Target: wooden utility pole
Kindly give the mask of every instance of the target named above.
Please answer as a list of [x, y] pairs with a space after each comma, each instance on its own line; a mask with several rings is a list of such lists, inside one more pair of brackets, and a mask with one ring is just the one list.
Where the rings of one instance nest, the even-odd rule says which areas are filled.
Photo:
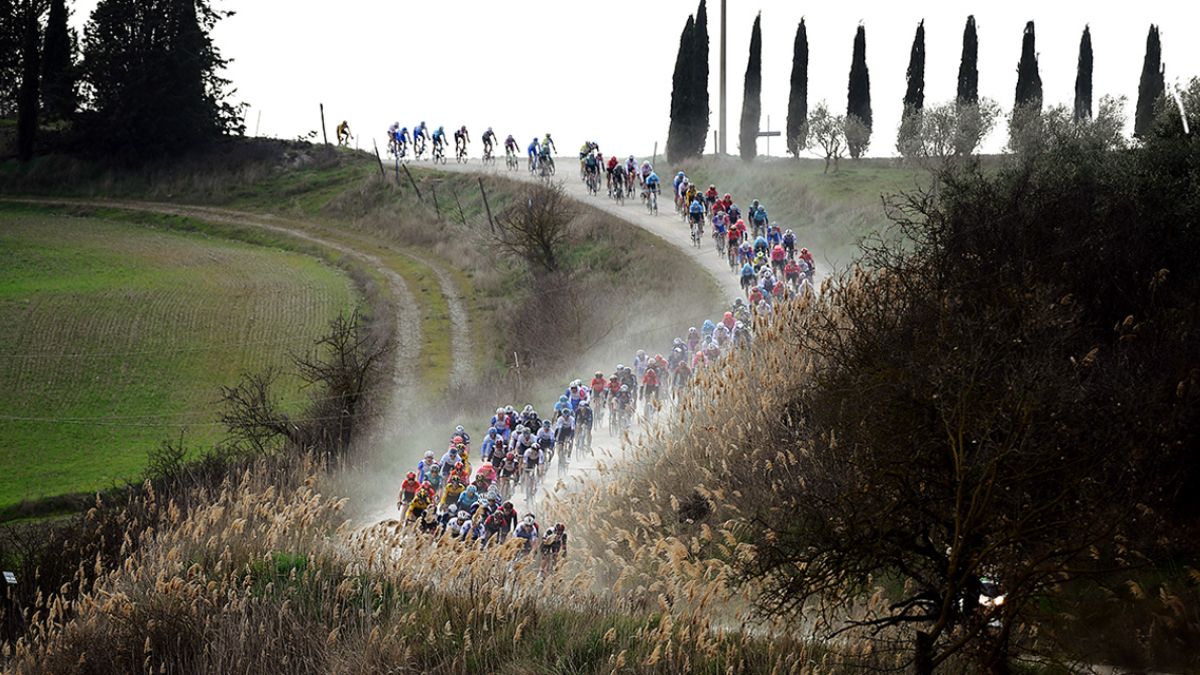
[[491, 232], [495, 235], [495, 228], [493, 219], [485, 188], [481, 177], [478, 177], [479, 184], [483, 201], [487, 215]]
[[320, 104], [321, 125], [322, 133], [325, 145], [329, 145], [328, 141], [325, 120], [323, 103]]
[[727, 0], [721, 0], [720, 46], [719, 83], [719, 128], [718, 151], [721, 156], [727, 154], [727, 96], [726, 73], [726, 32]]

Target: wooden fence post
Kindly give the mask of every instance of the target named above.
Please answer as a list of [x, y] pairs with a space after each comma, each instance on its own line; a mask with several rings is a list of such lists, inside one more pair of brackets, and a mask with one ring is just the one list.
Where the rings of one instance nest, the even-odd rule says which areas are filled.
[[478, 177], [479, 184], [488, 219], [490, 229], [493, 234], [495, 234], [495, 228], [493, 219], [482, 178], [483, 177]]
[[408, 177], [418, 197], [418, 199], [423, 201], [423, 197], [415, 180], [408, 169], [406, 164], [400, 164], [400, 166]]
[[320, 108], [321, 124], [322, 133], [325, 145], [329, 145], [327, 135], [326, 125], [325, 120], [323, 103], [319, 104]]

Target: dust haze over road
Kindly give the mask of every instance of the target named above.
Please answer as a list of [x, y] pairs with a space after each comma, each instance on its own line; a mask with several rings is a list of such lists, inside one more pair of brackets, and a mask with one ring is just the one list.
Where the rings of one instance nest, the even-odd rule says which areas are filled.
[[[734, 298], [742, 295], [738, 279], [714, 250], [707, 236], [701, 248], [693, 247], [687, 226], [675, 214], [669, 198], [662, 201], [659, 216], [650, 215], [636, 196], [619, 205], [605, 196], [591, 196], [579, 178], [573, 157], [558, 157], [558, 172], [553, 180], [561, 183], [567, 195], [580, 204], [597, 210], [648, 231], [680, 255], [685, 255], [705, 284], [710, 278], [720, 291], [719, 303], [711, 307], [673, 307], [670, 302], [670, 288], [658, 289], [664, 300], [664, 311], [658, 316], [630, 316], [623, 326], [581, 352], [572, 367], [559, 372], [542, 374], [535, 390], [557, 391], [575, 378], [587, 382], [596, 370], [611, 371], [616, 363], [630, 363], [637, 349], [644, 348], [652, 354], [668, 347], [646, 340], [647, 334], [668, 332], [684, 335], [689, 325], [698, 325], [706, 318], [719, 318], [718, 310]], [[425, 449], [431, 449], [439, 460], [455, 425], [463, 424], [472, 436], [472, 467], [479, 467], [479, 449], [486, 427], [481, 424], [493, 414], [495, 406], [531, 404], [544, 414], [554, 400], [515, 401], [497, 400], [492, 406], [473, 415], [468, 411], [455, 411], [468, 417], [446, 418], [448, 410], [433, 414], [411, 411], [404, 417], [411, 422], [409, 437], [401, 441], [404, 450], [385, 453], [400, 465], [376, 467], [369, 475], [354, 479], [368, 481], [369, 487], [360, 505], [358, 520], [367, 525], [399, 518], [395, 500], [405, 473], [413, 469]], [[513, 501], [521, 513], [542, 508], [548, 494], [559, 492], [598, 474], [601, 464], [611, 464], [630, 444], [608, 433], [607, 423], [596, 427], [593, 456], [572, 458], [568, 471], [560, 473], [556, 456], [533, 504], [526, 504], [519, 489], [514, 490]], [[465, 164], [449, 162], [445, 165], [415, 164], [415, 168], [489, 176], [531, 183], [542, 180], [525, 170], [524, 161], [518, 171], [507, 171], [502, 160], [489, 167], [476, 158]], [[636, 425], [631, 435], [636, 436], [640, 429]]]

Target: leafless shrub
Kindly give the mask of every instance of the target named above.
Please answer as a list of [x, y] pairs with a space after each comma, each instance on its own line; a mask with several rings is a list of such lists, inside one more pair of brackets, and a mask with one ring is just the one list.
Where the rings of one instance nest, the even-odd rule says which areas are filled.
[[568, 238], [568, 226], [575, 214], [561, 185], [557, 183], [539, 183], [528, 186], [512, 205], [496, 218], [495, 243], [507, 254], [521, 260], [534, 269], [546, 273], [553, 273], [560, 270], [562, 249]]

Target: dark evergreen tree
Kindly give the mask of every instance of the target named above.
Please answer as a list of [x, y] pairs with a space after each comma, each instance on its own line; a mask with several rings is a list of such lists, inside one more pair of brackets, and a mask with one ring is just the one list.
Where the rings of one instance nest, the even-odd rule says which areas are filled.
[[689, 125], [688, 112], [690, 91], [688, 75], [688, 69], [694, 24], [694, 17], [689, 15], [682, 33], [672, 80], [672, 94], [670, 108], [670, 121], [666, 152], [667, 161], [674, 163], [688, 156], [688, 129]]
[[1091, 38], [1089, 26], [1085, 26], [1081, 39], [1078, 62], [1077, 77], [1075, 85], [1075, 98], [1074, 115], [1076, 120], [1087, 120], [1091, 118], [1093, 113], [1092, 101], [1093, 55]]
[[709, 39], [706, 0], [700, 0], [696, 16], [692, 38], [692, 60], [689, 66], [692, 82], [691, 105], [688, 117], [690, 121], [690, 142], [689, 149], [693, 155], [698, 156], [703, 153], [709, 131], [710, 114], [708, 85], [709, 81]]
[[94, 149], [129, 157], [163, 155], [207, 143], [227, 133], [242, 133], [241, 108], [228, 104], [229, 82], [218, 75], [227, 62], [211, 42], [210, 33], [216, 22], [225, 15], [212, 10], [207, 0], [100, 0], [85, 28], [83, 74], [92, 91], [91, 109], [83, 122]]
[[18, 99], [18, 157], [20, 161], [27, 162], [32, 158], [38, 124], [39, 102], [39, 50], [40, 44], [39, 13], [36, 9], [33, 0], [24, 0], [20, 15], [23, 26], [23, 32], [21, 44], [21, 81]]
[[978, 39], [975, 19], [973, 15], [968, 17], [964, 31], [962, 53], [958, 78], [957, 95], [956, 99], [959, 105], [973, 105], [978, 103]]
[[919, 113], [923, 110], [925, 81], [924, 82], [925, 66], [925, 32], [922, 19], [918, 26], [910, 52], [910, 59], [906, 74], [907, 86], [904, 98], [904, 109], [906, 114], [911, 112]]
[[1158, 26], [1151, 25], [1148, 33], [1143, 67], [1139, 84], [1135, 118], [1134, 136], [1144, 138], [1152, 129], [1157, 102], [1165, 91], [1164, 68], [1161, 59], [1161, 46]]
[[77, 103], [74, 60], [75, 54], [75, 39], [68, 25], [69, 12], [66, 6], [66, 0], [51, 0], [45, 33], [42, 60], [42, 103], [45, 116], [50, 119], [63, 120], [70, 118], [74, 114]]
[[794, 43], [793, 63], [790, 80], [790, 89], [786, 127], [787, 150], [797, 157], [807, 144], [808, 84], [808, 59], [809, 53], [805, 21], [803, 17], [798, 27]]
[[11, 118], [16, 115], [18, 95], [21, 81], [21, 58], [23, 30], [19, 2], [22, 0], [0, 0], [0, 118]]
[[1031, 108], [1037, 110], [1041, 109], [1043, 90], [1038, 65], [1038, 59], [1036, 51], [1034, 21], [1028, 21], [1025, 27], [1023, 36], [1021, 57], [1018, 66], [1018, 75], [1015, 99], [1015, 108]]
[[847, 148], [852, 158], [861, 158], [869, 146], [873, 120], [870, 97], [870, 87], [869, 72], [866, 61], [865, 28], [859, 24], [854, 41], [852, 64], [849, 75], [847, 116]]
[[757, 137], [761, 113], [761, 52], [762, 48], [761, 31], [761, 14], [758, 14], [753, 24], [748, 63], [744, 83], [743, 105], [740, 122], [739, 145], [740, 154], [743, 160], [752, 161], [757, 155]]

